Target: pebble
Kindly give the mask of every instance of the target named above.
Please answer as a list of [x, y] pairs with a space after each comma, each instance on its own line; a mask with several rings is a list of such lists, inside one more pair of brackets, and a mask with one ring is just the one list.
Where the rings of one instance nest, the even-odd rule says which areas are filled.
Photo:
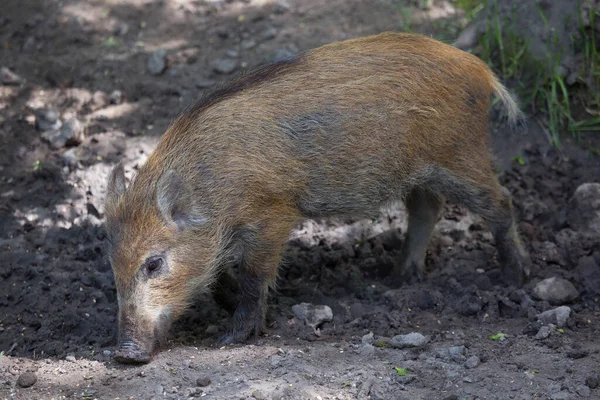
[[316, 328], [320, 325], [325, 322], [329, 322], [333, 320], [333, 313], [330, 307], [325, 305], [315, 305], [308, 303], [300, 303], [292, 306], [292, 310], [294, 314], [298, 320], [303, 321], [309, 326]]
[[281, 48], [276, 50], [268, 57], [267, 61], [271, 61], [273, 62], [282, 60], [294, 56], [295, 53], [289, 50], [284, 48]]
[[114, 90], [109, 96], [110, 102], [113, 104], [119, 104], [122, 102], [123, 96], [122, 92], [119, 90]]
[[368, 334], [363, 336], [361, 340], [362, 343], [365, 344], [373, 344], [374, 340], [374, 336], [373, 332], [371, 332]]
[[201, 387], [205, 387], [210, 385], [211, 384], [211, 380], [209, 377], [205, 376], [198, 378], [196, 381], [197, 386]]
[[425, 345], [428, 341], [426, 337], [421, 334], [417, 332], [413, 332], [405, 335], [398, 335], [393, 337], [390, 344], [392, 345], [392, 347], [401, 349], [404, 348], [421, 347]]
[[211, 336], [215, 335], [219, 333], [219, 326], [215, 325], [210, 325], [206, 328], [205, 333], [205, 334]]
[[279, 366], [282, 360], [283, 362], [283, 357], [277, 355], [273, 355], [272, 357], [271, 355], [270, 362], [271, 366], [275, 367]]
[[222, 59], [217, 59], [212, 63], [212, 67], [214, 71], [220, 74], [230, 74], [238, 68], [238, 61], [233, 59], [225, 58], [220, 58]]
[[476, 356], [471, 356], [466, 360], [465, 365], [466, 368], [471, 369], [478, 367], [480, 364], [480, 359]]
[[6, 67], [1, 67], [0, 70], [0, 83], [4, 84], [5, 85], [16, 85], [20, 84], [23, 80], [21, 77]]
[[535, 337], [536, 340], [541, 340], [546, 339], [550, 336], [551, 332], [551, 327], [549, 326], [542, 326], [539, 330]]
[[55, 149], [59, 149], [68, 145], [77, 145], [83, 140], [84, 132], [83, 126], [77, 119], [73, 118], [68, 120], [62, 125], [60, 129], [43, 132], [41, 136], [45, 140]]
[[152, 53], [148, 59], [147, 64], [147, 68], [150, 74], [157, 76], [162, 74], [166, 69], [167, 64], [166, 55], [167, 55], [165, 49], [160, 49]]
[[570, 202], [569, 211], [569, 224], [576, 229], [585, 233], [596, 235], [600, 235], [600, 183], [584, 183], [577, 188]]
[[555, 393], [551, 395], [550, 399], [553, 400], [569, 400], [573, 399], [573, 398], [570, 393], [565, 391], [560, 391], [562, 392]]
[[578, 394], [582, 397], [590, 397], [591, 393], [590, 389], [588, 386], [580, 385], [575, 388], [577, 394]]
[[599, 385], [598, 378], [593, 376], [591, 376], [586, 379], [586, 385], [591, 389], [596, 389], [598, 386]]
[[373, 345], [369, 344], [363, 344], [359, 346], [359, 351], [361, 354], [369, 356], [374, 355], [375, 351], [375, 347]]
[[226, 51], [226, 55], [231, 58], [237, 58], [239, 55], [238, 51], [231, 49], [230, 49]]
[[69, 362], [76, 362], [76, 358], [72, 355], [69, 355], [65, 357], [65, 360]]
[[556, 277], [551, 277], [540, 282], [533, 288], [533, 296], [539, 300], [547, 301], [551, 304], [556, 305], [561, 305], [573, 301], [579, 297], [579, 293], [572, 283], [565, 279]]
[[264, 393], [259, 390], [254, 390], [256, 391], [253, 391], [251, 396], [255, 399], [258, 400], [266, 400], [266, 397]]
[[112, 353], [110, 350], [104, 350], [103, 353], [104, 356], [109, 357], [113, 354]]
[[555, 324], [558, 328], [562, 328], [566, 326], [571, 313], [571, 308], [567, 306], [562, 306], [554, 309], [545, 311], [538, 315], [538, 321], [546, 325], [551, 324]]
[[522, 388], [520, 384], [513, 384], [510, 389], [512, 391], [517, 391], [521, 389]]
[[27, 388], [32, 386], [36, 383], [37, 379], [37, 377], [34, 373], [30, 372], [26, 372], [22, 374], [18, 377], [17, 383], [18, 385], [23, 388]]
[[244, 50], [248, 50], [253, 48], [256, 47], [257, 43], [257, 42], [251, 39], [244, 39], [246, 40], [242, 40], [240, 44], [240, 48]]
[[261, 36], [262, 40], [266, 41], [274, 39], [277, 36], [278, 30], [271, 26], [269, 26], [262, 32]]
[[36, 119], [35, 124], [37, 129], [41, 131], [47, 131], [56, 130], [60, 128], [62, 124], [59, 118], [59, 114], [56, 110], [52, 109], [41, 109], [36, 111]]

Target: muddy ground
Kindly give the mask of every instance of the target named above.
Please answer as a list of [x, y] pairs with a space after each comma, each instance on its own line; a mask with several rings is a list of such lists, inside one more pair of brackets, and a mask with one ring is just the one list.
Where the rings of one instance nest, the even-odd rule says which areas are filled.
[[[269, 333], [253, 344], [216, 348], [213, 341], [223, 331], [229, 315], [207, 295], [172, 329], [168, 346], [149, 366], [127, 367], [114, 363], [117, 303], [102, 225], [105, 182], [109, 169], [122, 158], [129, 176], [142, 164], [175, 114], [209, 87], [241, 69], [335, 40], [408, 28], [406, 2], [349, 0], [272, 2], [265, 0], [232, 1], [68, 0], [4, 0], [0, 6], [0, 65], [13, 72], [0, 87], [0, 352], [0, 399], [179, 399], [201, 397], [209, 399], [600, 399], [600, 302], [600, 248], [597, 201], [590, 184], [574, 192], [584, 183], [600, 182], [600, 159], [588, 150], [600, 142], [593, 134], [579, 142], [566, 139], [562, 153], [550, 148], [533, 115], [525, 132], [511, 133], [492, 112], [492, 140], [503, 184], [512, 192], [523, 238], [534, 263], [532, 279], [523, 289], [502, 286], [495, 248], [487, 227], [460, 207], [448, 204], [432, 238], [427, 259], [428, 276], [424, 282], [393, 290], [385, 286], [387, 274], [397, 262], [407, 223], [402, 205], [385, 211], [377, 221], [308, 221], [294, 232], [280, 276], [278, 291], [270, 296]], [[435, 2], [432, 8], [410, 12], [410, 28], [448, 40], [456, 36], [463, 21], [451, 3]], [[334, 321], [323, 323], [317, 333], [294, 316], [291, 306], [304, 302], [331, 307]], [[62, 124], [76, 117], [75, 131], [83, 134], [65, 143], [43, 140], [44, 124], [58, 126], [48, 108], [56, 111]], [[538, 322], [538, 314], [566, 304], [572, 311], [559, 327]], [[427, 342], [414, 348], [396, 348], [393, 336], [421, 332]], [[538, 283], [551, 276], [563, 279], [564, 290], [549, 301]], [[403, 377], [394, 367], [408, 370]]]

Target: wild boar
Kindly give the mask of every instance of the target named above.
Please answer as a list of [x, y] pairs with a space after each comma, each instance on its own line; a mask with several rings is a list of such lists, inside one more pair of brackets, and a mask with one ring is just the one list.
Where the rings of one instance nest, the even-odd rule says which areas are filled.
[[262, 332], [268, 289], [275, 281], [281, 256], [292, 229], [304, 219], [340, 216], [373, 217], [389, 202], [404, 201], [409, 213], [408, 230], [398, 269], [392, 272], [400, 281], [422, 276], [426, 247], [445, 198], [485, 218], [493, 233], [504, 275], [512, 283], [520, 285], [528, 274], [529, 258], [517, 235], [510, 193], [498, 183], [488, 146], [487, 125], [491, 94], [498, 95], [512, 124], [523, 117], [517, 104], [484, 62], [476, 57], [428, 37], [413, 34], [387, 33], [333, 43], [259, 68], [221, 86], [181, 113], [165, 132], [152, 155], [127, 186], [122, 165], [116, 166], [109, 177], [106, 205], [106, 228], [118, 295], [120, 348], [115, 357], [121, 362], [150, 362], [172, 322], [179, 317], [197, 294], [208, 290], [229, 258], [239, 259], [240, 298], [231, 326], [221, 343], [241, 342]]

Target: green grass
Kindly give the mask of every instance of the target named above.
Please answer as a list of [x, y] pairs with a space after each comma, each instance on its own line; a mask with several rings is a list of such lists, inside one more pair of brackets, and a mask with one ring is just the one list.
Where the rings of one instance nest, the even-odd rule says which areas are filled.
[[[548, 59], [543, 62], [528, 57], [528, 41], [518, 35], [511, 22], [515, 20], [513, 11], [512, 18], [500, 15], [497, 0], [456, 0], [455, 4], [464, 10], [466, 15], [473, 15], [480, 12], [485, 6], [487, 13], [484, 23], [484, 31], [480, 38], [475, 54], [484, 60], [495, 71], [499, 73], [508, 86], [516, 86], [516, 90], [534, 112], [538, 111], [542, 114], [539, 120], [546, 131], [550, 141], [555, 147], [560, 147], [562, 135], [567, 132], [578, 139], [581, 132], [592, 131], [600, 131], [600, 52], [593, 28], [585, 29], [583, 22], [581, 5], [584, 0], [577, 0], [578, 38], [573, 38], [572, 43], [578, 43], [577, 53], [583, 53], [583, 71], [577, 82], [569, 86], [561, 73], [560, 62], [563, 55], [558, 52], [558, 37], [554, 36], [550, 48]], [[594, 27], [595, 22], [600, 16], [600, 10], [596, 10], [590, 17], [590, 26]], [[548, 20], [542, 9], [536, 6], [540, 18], [543, 24], [548, 26]], [[583, 105], [583, 113], [580, 107], [573, 107], [575, 103]], [[577, 108], [577, 115], [573, 115]]]

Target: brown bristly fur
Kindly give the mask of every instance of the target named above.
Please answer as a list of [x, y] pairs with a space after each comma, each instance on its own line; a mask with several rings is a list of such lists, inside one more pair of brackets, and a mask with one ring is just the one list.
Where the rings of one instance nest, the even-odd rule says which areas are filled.
[[[128, 296], [127, 289], [139, 284], [138, 269], [151, 252], [163, 252], [171, 258], [170, 274], [156, 282], [146, 281], [156, 303], [170, 306], [174, 317], [182, 312], [194, 291], [209, 286], [225, 256], [237, 255], [242, 265], [242, 301], [258, 303], [257, 307], [236, 313], [240, 339], [247, 334], [248, 314], [262, 324], [267, 285], [274, 283], [282, 252], [291, 230], [303, 219], [348, 215], [366, 217], [375, 215], [389, 202], [411, 198], [409, 210], [413, 215], [403, 261], [419, 275], [422, 254], [444, 197], [482, 215], [492, 226], [503, 261], [520, 264], [508, 273], [517, 273], [525, 256], [514, 229], [510, 196], [502, 190], [493, 171], [487, 136], [487, 114], [492, 93], [499, 95], [512, 124], [522, 117], [517, 104], [484, 62], [474, 56], [421, 35], [386, 33], [380, 35], [333, 43], [263, 67], [222, 86], [182, 113], [169, 128], [151, 156], [125, 192], [113, 183], [107, 206], [108, 231], [113, 237], [113, 265], [121, 296]], [[187, 194], [177, 197], [156, 187], [167, 171], [176, 171], [177, 181], [165, 183]], [[157, 206], [157, 197], [165, 210], [176, 210], [169, 216]], [[430, 212], [421, 204], [429, 204]]]

